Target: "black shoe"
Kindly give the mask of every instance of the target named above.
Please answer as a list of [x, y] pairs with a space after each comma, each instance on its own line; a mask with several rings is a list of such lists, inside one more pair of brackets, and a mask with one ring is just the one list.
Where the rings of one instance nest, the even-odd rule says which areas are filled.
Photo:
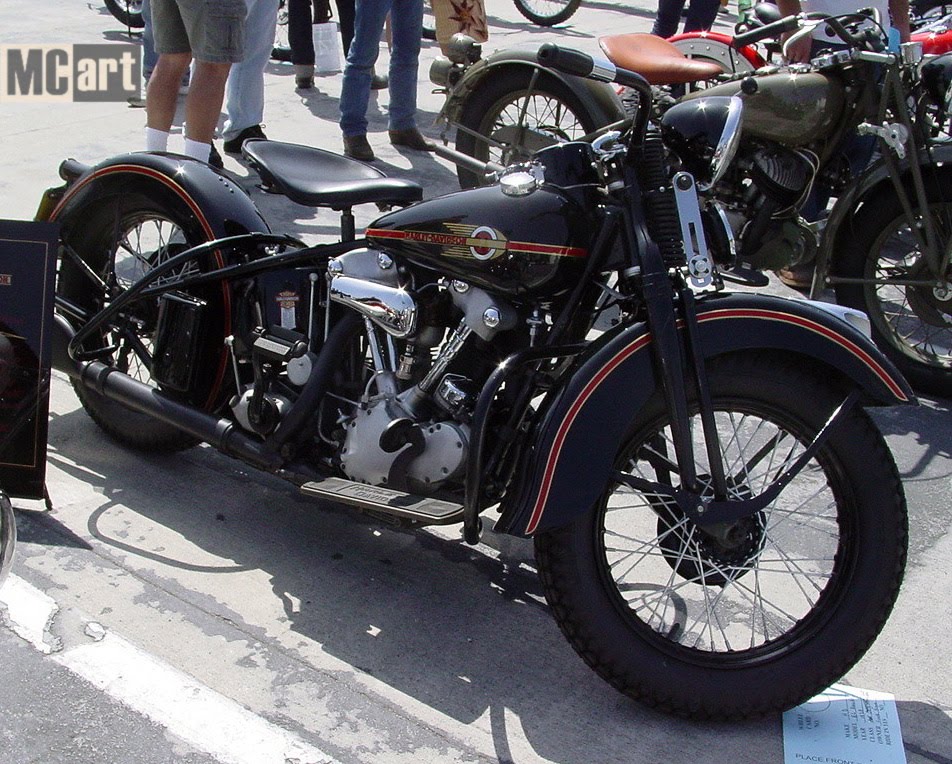
[[295, 85], [296, 89], [306, 90], [313, 89], [314, 85], [314, 78], [311, 76], [297, 76], [295, 79]]
[[260, 125], [254, 125], [244, 129], [235, 137], [224, 142], [223, 147], [225, 152], [231, 154], [240, 154], [242, 145], [248, 140], [267, 140], [267, 139]]
[[217, 169], [224, 169], [223, 159], [213, 143], [212, 142], [208, 162], [209, 165]]
[[344, 155], [350, 158], [362, 161], [371, 161], [375, 159], [374, 153], [367, 139], [366, 135], [345, 136], [343, 136], [344, 151]]
[[402, 130], [389, 130], [389, 137], [392, 145], [399, 146], [421, 151], [433, 151], [435, 148], [435, 143], [425, 138], [417, 128]]
[[379, 75], [373, 72], [371, 80], [371, 90], [380, 90], [387, 89], [389, 85], [389, 79], [387, 75]]

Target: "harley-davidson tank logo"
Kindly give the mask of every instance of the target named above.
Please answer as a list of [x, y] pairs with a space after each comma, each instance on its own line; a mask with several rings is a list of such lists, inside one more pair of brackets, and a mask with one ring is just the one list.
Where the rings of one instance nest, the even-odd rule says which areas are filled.
[[0, 286], [12, 286], [12, 276], [9, 274], [4, 274], [0, 273]]
[[449, 233], [403, 229], [394, 230], [370, 228], [366, 230], [366, 237], [424, 243], [440, 246], [445, 256], [486, 261], [495, 259], [507, 253], [546, 255], [553, 257], [586, 257], [588, 253], [585, 249], [575, 247], [557, 246], [532, 242], [520, 242], [507, 240], [501, 232], [489, 226], [477, 226], [462, 224], [444, 223]]

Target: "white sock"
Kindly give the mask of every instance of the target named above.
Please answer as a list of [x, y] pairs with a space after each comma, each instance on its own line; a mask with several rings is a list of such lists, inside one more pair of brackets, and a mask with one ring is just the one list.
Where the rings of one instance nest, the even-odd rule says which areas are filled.
[[145, 127], [145, 142], [147, 151], [158, 151], [163, 152], [167, 151], [168, 141], [170, 133], [169, 132], [156, 129], [149, 127]]
[[185, 140], [184, 155], [207, 162], [209, 158], [211, 149], [211, 144], [193, 140], [186, 137]]

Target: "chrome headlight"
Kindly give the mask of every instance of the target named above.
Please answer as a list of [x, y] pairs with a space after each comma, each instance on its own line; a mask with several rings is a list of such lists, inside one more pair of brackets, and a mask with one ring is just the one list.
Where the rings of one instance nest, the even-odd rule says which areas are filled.
[[694, 175], [702, 189], [708, 188], [720, 179], [735, 156], [742, 133], [743, 102], [736, 96], [703, 96], [683, 101], [670, 108], [661, 119], [661, 128], [664, 141], [679, 157], [687, 170]]

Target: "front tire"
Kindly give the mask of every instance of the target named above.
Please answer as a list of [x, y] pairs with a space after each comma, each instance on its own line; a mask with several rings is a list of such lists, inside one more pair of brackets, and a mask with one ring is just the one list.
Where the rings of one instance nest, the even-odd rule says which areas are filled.
[[[530, 91], [534, 69], [526, 65], [502, 71], [498, 76], [488, 75], [467, 100], [460, 116], [460, 125], [478, 136], [461, 130], [457, 131], [456, 149], [483, 162], [491, 161], [503, 166], [525, 161], [537, 150], [559, 142], [576, 140], [601, 126], [570, 89], [550, 74], [541, 71]], [[460, 168], [457, 175], [462, 189], [485, 185], [485, 180], [474, 172]]]
[[[899, 476], [881, 435], [861, 408], [851, 411], [826, 443], [769, 507], [715, 536], [693, 523], [669, 500], [636, 492], [617, 482], [608, 486], [601, 500], [570, 525], [536, 537], [537, 562], [548, 602], [564, 634], [591, 667], [621, 692], [672, 714], [695, 719], [743, 719], [786, 709], [806, 700], [844, 674], [866, 651], [884, 624], [897, 595], [906, 556], [906, 510]], [[820, 373], [767, 356], [762, 359], [733, 356], [711, 363], [710, 384], [731, 495], [741, 499], [756, 495], [803, 452], [843, 397]], [[657, 482], [679, 485], [672, 455], [669, 420], [660, 395], [656, 395], [638, 419], [617, 457], [616, 469]], [[703, 443], [694, 443], [699, 475], [704, 479], [706, 459]]]
[[[899, 368], [917, 390], [945, 397], [952, 396], [952, 283], [948, 271], [940, 280], [931, 275], [909, 227], [898, 196], [891, 189], [863, 205], [852, 221], [850, 235], [845, 237], [841, 263], [836, 275], [865, 279], [866, 283], [836, 284], [837, 303], [865, 311], [870, 318], [874, 341]], [[940, 254], [952, 243], [952, 200], [946, 186], [951, 176], [945, 174], [925, 178], [926, 196], [937, 230]], [[933, 282], [922, 286], [913, 286], [896, 283], [912, 279]], [[875, 284], [874, 279], [887, 282]]]
[[527, 19], [540, 26], [552, 26], [566, 21], [577, 11], [581, 4], [581, 0], [513, 0], [517, 10]]

